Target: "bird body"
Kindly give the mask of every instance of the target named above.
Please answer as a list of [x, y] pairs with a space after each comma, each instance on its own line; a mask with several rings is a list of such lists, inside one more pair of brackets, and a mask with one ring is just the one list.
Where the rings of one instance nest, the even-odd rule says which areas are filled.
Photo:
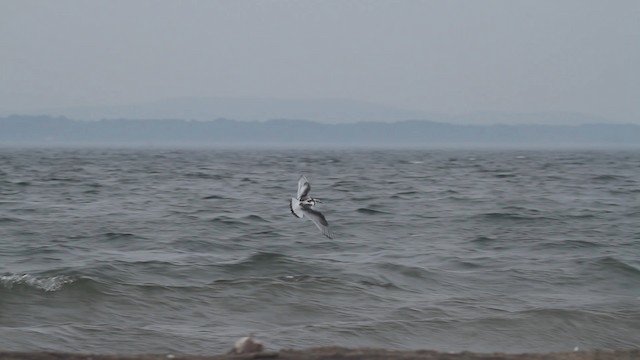
[[332, 238], [332, 233], [327, 225], [329, 225], [323, 214], [313, 208], [320, 201], [311, 197], [309, 193], [311, 189], [308, 179], [303, 175], [298, 179], [298, 190], [295, 198], [291, 198], [290, 203], [290, 209], [292, 214], [298, 218], [302, 218], [306, 215], [327, 238]]

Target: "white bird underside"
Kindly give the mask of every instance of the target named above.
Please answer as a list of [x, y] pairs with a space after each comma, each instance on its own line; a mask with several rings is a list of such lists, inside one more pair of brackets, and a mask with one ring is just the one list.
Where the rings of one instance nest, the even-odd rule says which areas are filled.
[[303, 174], [298, 181], [298, 185], [297, 198], [291, 198], [290, 203], [290, 209], [292, 214], [298, 218], [302, 218], [306, 215], [316, 226], [321, 231], [323, 235], [331, 239], [333, 236], [331, 231], [328, 226], [329, 225], [323, 214], [313, 208], [316, 202], [309, 194], [311, 188], [307, 179]]

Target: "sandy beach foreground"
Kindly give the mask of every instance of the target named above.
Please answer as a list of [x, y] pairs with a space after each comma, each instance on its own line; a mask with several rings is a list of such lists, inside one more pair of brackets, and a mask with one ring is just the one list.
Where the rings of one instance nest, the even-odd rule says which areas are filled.
[[549, 353], [508, 354], [500, 353], [475, 353], [471, 352], [453, 353], [445, 353], [424, 350], [418, 351], [390, 351], [379, 349], [357, 349], [335, 348], [316, 348], [301, 350], [283, 350], [276, 352], [265, 352], [237, 355], [192, 356], [188, 355], [160, 354], [118, 355], [106, 355], [42, 352], [0, 352], [0, 360], [58, 360], [62, 359], [75, 360], [209, 360], [238, 359], [276, 359], [291, 360], [295, 359], [308, 360], [360, 360], [365, 359], [414, 360], [614, 360], [635, 360], [640, 359], [640, 350], [600, 351], [584, 351]]

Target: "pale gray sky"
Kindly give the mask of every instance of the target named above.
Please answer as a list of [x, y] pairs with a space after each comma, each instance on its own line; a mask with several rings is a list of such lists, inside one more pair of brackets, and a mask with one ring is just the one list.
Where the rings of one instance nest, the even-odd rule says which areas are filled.
[[250, 1], [236, 0], [132, 0], [89, 1], [79, 0], [0, 0], [0, 109], [8, 110], [133, 103], [181, 96], [257, 98], [344, 98], [427, 112], [458, 114], [482, 111], [517, 112], [578, 112], [617, 121], [640, 123], [640, 0], [435, 1], [325, 0]]

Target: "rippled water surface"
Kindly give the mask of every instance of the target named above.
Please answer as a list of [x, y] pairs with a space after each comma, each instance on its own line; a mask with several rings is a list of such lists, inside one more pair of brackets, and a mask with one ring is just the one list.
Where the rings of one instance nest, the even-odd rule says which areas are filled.
[[[392, 151], [180, 150], [0, 149], [0, 349], [134, 353], [159, 352], [206, 354], [225, 352], [238, 337], [253, 333], [272, 349], [333, 345], [452, 351], [567, 351], [579, 348], [627, 349], [640, 347], [640, 153], [631, 151]], [[307, 176], [336, 237], [332, 240], [323, 237], [310, 221], [295, 219], [287, 207], [301, 173]]]

